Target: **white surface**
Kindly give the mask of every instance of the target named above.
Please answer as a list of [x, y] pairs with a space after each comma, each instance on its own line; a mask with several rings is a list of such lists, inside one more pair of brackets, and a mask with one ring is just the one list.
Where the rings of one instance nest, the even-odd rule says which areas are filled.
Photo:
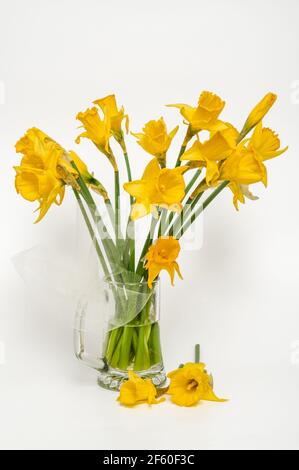
[[[298, 425], [299, 354], [298, 279], [298, 156], [299, 100], [298, 31], [299, 3], [295, 1], [163, 1], [32, 1], [1, 1], [0, 21], [0, 152], [1, 156], [0, 331], [1, 350], [0, 381], [0, 448], [104, 448], [109, 449], [160, 448], [299, 448]], [[272, 90], [280, 96], [265, 123], [279, 132], [283, 144], [291, 146], [287, 154], [269, 163], [269, 189], [256, 188], [262, 199], [241, 207], [239, 213], [234, 212], [229, 191], [222, 195], [204, 217], [204, 242], [201, 250], [183, 252], [179, 262], [185, 278], [172, 289], [165, 277], [163, 293], [162, 328], [165, 361], [168, 370], [192, 357], [194, 343], [201, 342], [204, 360], [214, 375], [216, 393], [231, 399], [227, 404], [204, 403], [193, 409], [182, 409], [168, 403], [148, 408], [124, 409], [115, 402], [115, 395], [97, 388], [93, 371], [83, 368], [72, 356], [72, 312], [49, 291], [42, 306], [32, 303], [11, 262], [11, 255], [42, 242], [60, 251], [67, 245], [74, 229], [74, 204], [70, 195], [60, 209], [53, 208], [40, 224], [33, 226], [33, 207], [14, 193], [12, 165], [18, 162], [13, 145], [29, 126], [39, 126], [64, 145], [80, 151], [109, 185], [109, 167], [87, 141], [79, 147], [72, 143], [77, 134], [75, 116], [95, 99], [114, 91], [131, 118], [131, 129], [137, 132], [145, 121], [163, 114], [170, 128], [180, 120], [177, 112], [163, 107], [163, 103], [180, 102], [195, 103], [201, 89], [211, 89], [228, 101], [223, 117], [240, 127], [248, 111], [265, 92]], [[149, 159], [131, 139], [130, 158], [136, 161], [136, 177]]]

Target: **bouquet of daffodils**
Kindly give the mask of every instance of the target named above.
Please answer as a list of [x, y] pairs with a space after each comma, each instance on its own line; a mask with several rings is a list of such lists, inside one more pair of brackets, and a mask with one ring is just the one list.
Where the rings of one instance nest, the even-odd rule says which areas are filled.
[[[30, 128], [16, 144], [16, 150], [22, 157], [19, 166], [15, 166], [15, 184], [17, 192], [26, 200], [38, 203], [38, 216], [36, 222], [41, 221], [53, 204], [62, 205], [66, 188], [73, 192], [93, 242], [99, 262], [106, 277], [113, 281], [118, 315], [127, 317], [128, 321], [110, 330], [106, 343], [105, 359], [108, 366], [120, 370], [145, 371], [161, 361], [158, 322], [149, 321], [153, 302], [151, 295], [161, 271], [166, 269], [173, 284], [175, 274], [182, 278], [177, 260], [180, 250], [180, 239], [201, 214], [224, 189], [231, 190], [235, 208], [246, 199], [255, 200], [256, 196], [251, 192], [250, 185], [260, 182], [267, 186], [267, 170], [265, 162], [282, 154], [287, 148], [281, 149], [278, 135], [272, 130], [263, 126], [262, 120], [276, 100], [276, 95], [269, 93], [251, 110], [240, 132], [230, 123], [219, 118], [226, 103], [217, 95], [208, 91], [202, 91], [196, 105], [180, 104], [167, 105], [178, 109], [186, 126], [186, 132], [177, 158], [171, 163], [168, 152], [180, 126], [169, 131], [163, 118], [147, 122], [140, 133], [131, 133], [141, 147], [152, 157], [138, 179], [133, 178], [131, 166], [135, 158], [129, 158], [124, 135], [129, 133], [129, 119], [123, 107], [118, 108], [114, 94], [93, 102], [94, 106], [76, 115], [81, 124], [82, 131], [75, 141], [79, 145], [82, 138], [89, 140], [109, 162], [114, 176], [114, 187], [112, 191], [106, 189], [104, 182], [88, 168], [87, 161], [72, 150], [67, 150], [59, 143], [38, 128]], [[150, 227], [140, 252], [136, 251], [135, 228], [136, 220], [143, 217], [151, 217]], [[124, 220], [120, 202], [120, 197], [126, 197], [130, 202], [130, 216]], [[135, 291], [133, 301], [122, 295], [125, 288]], [[123, 157], [127, 175], [119, 175], [119, 161]], [[116, 141], [121, 155], [116, 155], [111, 145], [112, 140]], [[139, 294], [147, 301], [137, 308]], [[208, 139], [203, 141], [201, 135], [202, 131], [208, 131]], [[102, 207], [107, 211], [107, 217], [103, 212]], [[103, 201], [99, 209], [99, 198]], [[136, 315], [127, 314], [135, 310]]]

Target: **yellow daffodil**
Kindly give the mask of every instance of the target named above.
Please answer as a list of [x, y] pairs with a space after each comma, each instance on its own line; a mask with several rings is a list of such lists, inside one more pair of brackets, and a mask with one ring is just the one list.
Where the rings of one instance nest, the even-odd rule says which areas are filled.
[[220, 170], [220, 179], [222, 180], [235, 181], [244, 185], [256, 183], [262, 181], [266, 187], [267, 183], [267, 174], [266, 167], [253, 151], [249, 150], [243, 145], [239, 145], [236, 151], [227, 158], [223, 163]]
[[126, 406], [133, 406], [137, 404], [148, 403], [149, 405], [154, 404], [158, 404], [165, 400], [164, 398], [157, 399], [157, 391], [150, 379], [143, 379], [134, 372], [130, 370], [128, 372], [128, 380], [123, 383], [120, 388], [120, 394], [117, 400], [122, 404]]
[[211, 376], [208, 375], [205, 369], [205, 364], [201, 363], [187, 363], [182, 367], [169, 373], [170, 383], [168, 393], [171, 397], [172, 402], [180, 406], [187, 406], [185, 407], [196, 405], [200, 400], [224, 402], [226, 400], [218, 398], [213, 391]]
[[262, 127], [262, 121], [256, 126], [250, 141], [249, 139], [248, 148], [251, 150], [263, 161], [271, 159], [280, 155], [286, 151], [289, 148], [287, 147], [280, 149], [280, 140], [277, 134], [271, 129]]
[[271, 159], [280, 155], [286, 151], [288, 147], [280, 150], [280, 141], [277, 134], [269, 128], [263, 128], [261, 120], [256, 126], [252, 136], [245, 147], [244, 143], [239, 144], [239, 151], [223, 165], [221, 172], [222, 178], [230, 180], [229, 187], [233, 193], [233, 203], [238, 211], [238, 202], [245, 203], [245, 197], [252, 200], [258, 199], [258, 197], [253, 195], [250, 191], [248, 185], [255, 182], [262, 181], [266, 186], [267, 182], [267, 171], [262, 162]]
[[76, 143], [80, 143], [81, 138], [87, 138], [93, 141], [97, 147], [99, 147], [104, 153], [109, 151], [110, 124], [108, 117], [108, 113], [106, 120], [102, 120], [100, 116], [96, 107], [87, 109], [85, 112], [79, 112], [76, 117], [82, 124], [85, 130], [84, 132], [79, 135], [76, 139]]
[[118, 142], [122, 142], [123, 140], [122, 121], [125, 120], [125, 126], [127, 134], [128, 130], [129, 122], [128, 115], [125, 114], [123, 106], [119, 109], [118, 109], [115, 96], [113, 93], [113, 95], [109, 95], [101, 99], [96, 99], [93, 103], [99, 106], [104, 114], [108, 116], [110, 120], [110, 124], [111, 132], [115, 138]]
[[16, 190], [25, 199], [31, 201], [38, 201], [40, 213], [36, 222], [40, 221], [53, 203], [59, 205], [62, 203], [65, 191], [65, 185], [71, 185], [74, 189], [81, 190], [77, 182], [78, 172], [71, 164], [72, 160], [76, 165], [80, 173], [86, 184], [105, 197], [105, 191], [101, 184], [90, 174], [86, 165], [79, 157], [76, 153], [72, 151], [68, 152], [41, 130], [37, 128], [31, 128], [26, 133], [16, 144], [16, 151], [23, 155], [20, 166], [15, 167], [16, 175], [15, 182]]
[[36, 128], [31, 128], [26, 132], [25, 136], [18, 141], [16, 145], [16, 151], [23, 154], [21, 165], [15, 167], [16, 175], [15, 181], [16, 191], [25, 199], [32, 202], [39, 201], [39, 216], [36, 222], [40, 221], [53, 203], [60, 205], [64, 197], [64, 188], [65, 182], [60, 177], [57, 168], [62, 161], [64, 152], [63, 148], [50, 138], [43, 132]]
[[182, 115], [185, 119], [189, 125], [193, 134], [198, 132], [202, 130], [210, 130], [208, 131], [218, 130], [222, 127], [222, 123], [218, 119], [218, 117], [225, 106], [225, 102], [218, 96], [208, 91], [203, 91], [199, 98], [197, 107], [193, 107], [189, 105], [185, 104], [173, 104], [167, 106], [175, 107], [179, 108]]
[[169, 274], [171, 279], [171, 283], [173, 286], [174, 276], [176, 271], [182, 280], [182, 276], [178, 264], [176, 261], [180, 251], [180, 246], [179, 242], [175, 238], [170, 236], [171, 237], [162, 237], [158, 238], [154, 244], [150, 246], [145, 258], [146, 260], [145, 269], [149, 270], [148, 271], [148, 286], [152, 289], [152, 284], [162, 270], [166, 270]]
[[185, 183], [182, 174], [189, 168], [185, 166], [172, 169], [165, 168], [161, 169], [156, 158], [150, 161], [145, 170], [141, 179], [130, 182], [124, 184], [124, 189], [137, 200], [132, 206], [131, 217], [133, 221], [150, 213], [156, 214], [156, 206], [164, 207], [174, 211], [180, 211], [182, 207], [180, 203], [185, 194]]
[[218, 165], [218, 174], [215, 168], [215, 176], [214, 180], [202, 181], [192, 194], [190, 199], [193, 199], [200, 193], [208, 189], [210, 185], [217, 186], [222, 181], [229, 181], [228, 187], [230, 188], [233, 193], [233, 202], [236, 209], [238, 210], [238, 202], [244, 203], [246, 197], [252, 200], [259, 199], [251, 193], [247, 185], [262, 182], [266, 187], [267, 183], [267, 171], [265, 166], [259, 157], [255, 154], [254, 150], [250, 150], [242, 143], [237, 146], [235, 151], [226, 159]]
[[143, 129], [143, 133], [132, 133], [138, 140], [138, 144], [148, 153], [155, 156], [158, 160], [162, 167], [165, 167], [166, 161], [166, 154], [168, 150], [173, 138], [178, 130], [179, 126], [176, 126], [168, 135], [166, 125], [162, 116], [159, 120], [152, 120], [145, 124]]
[[35, 169], [29, 169], [18, 166], [20, 167], [15, 167], [16, 173], [15, 183], [16, 191], [25, 199], [32, 202], [37, 200], [39, 203], [38, 211], [40, 211], [39, 216], [35, 222], [36, 223], [42, 219], [52, 204], [60, 205], [62, 203], [64, 196], [64, 184], [62, 180], [59, 180], [51, 170], [46, 171]]
[[246, 135], [249, 131], [259, 123], [267, 113], [276, 101], [277, 97], [274, 93], [268, 92], [262, 99], [252, 110], [248, 116], [241, 132], [241, 137]]
[[88, 109], [84, 112], [79, 112], [75, 118], [82, 122], [82, 126], [85, 130], [76, 138], [76, 143], [80, 143], [81, 138], [87, 138], [91, 140], [97, 147], [100, 151], [106, 155], [113, 167], [116, 172], [117, 170], [117, 165], [113, 154], [109, 146], [109, 142], [111, 127], [110, 117], [108, 111], [105, 113], [103, 121], [101, 118], [96, 107]]
[[236, 146], [237, 131], [232, 127], [222, 131], [218, 131], [208, 140], [202, 143], [197, 139], [192, 146], [182, 155], [181, 160], [188, 160], [192, 162], [198, 162], [198, 167], [205, 166], [206, 168], [206, 182], [208, 186], [213, 185], [216, 183], [219, 177], [219, 171], [218, 162], [228, 157], [233, 151]]
[[238, 145], [237, 150], [223, 162], [220, 171], [220, 175], [219, 179], [229, 181], [229, 187], [233, 193], [233, 202], [236, 209], [238, 210], [238, 202], [245, 203], [244, 195], [245, 196], [250, 199], [258, 199], [251, 194], [248, 188], [248, 184], [253, 184], [261, 181], [266, 187], [267, 183], [267, 171], [265, 166], [252, 150], [249, 150], [243, 143]]
[[23, 161], [25, 162], [29, 157], [32, 163], [33, 158], [36, 162], [36, 166], [43, 168], [43, 162], [50, 159], [45, 159], [45, 155], [48, 149], [49, 149], [49, 145], [54, 144], [61, 149], [59, 145], [44, 132], [37, 128], [33, 127], [33, 128], [28, 129], [26, 133], [23, 137], [19, 139], [15, 146], [17, 153], [23, 154]]

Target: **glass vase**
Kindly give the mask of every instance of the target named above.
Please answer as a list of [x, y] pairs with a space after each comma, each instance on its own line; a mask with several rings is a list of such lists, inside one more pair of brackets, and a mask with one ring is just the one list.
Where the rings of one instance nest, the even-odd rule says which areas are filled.
[[151, 290], [145, 282], [126, 282], [118, 277], [108, 277], [80, 301], [76, 312], [74, 334], [75, 353], [78, 359], [87, 365], [97, 370], [98, 374], [98, 385], [113, 390], [118, 390], [122, 382], [128, 378], [128, 370], [132, 370], [144, 378], [150, 378], [156, 387], [162, 386], [166, 379], [163, 363], [160, 339], [160, 314], [159, 281], [154, 282]]

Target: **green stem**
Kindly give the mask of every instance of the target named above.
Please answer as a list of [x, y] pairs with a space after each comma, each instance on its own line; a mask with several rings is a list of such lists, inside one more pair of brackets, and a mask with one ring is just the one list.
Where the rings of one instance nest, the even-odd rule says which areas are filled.
[[112, 239], [107, 228], [103, 222], [103, 221], [100, 215], [95, 202], [84, 180], [75, 163], [72, 160], [71, 164], [76, 170], [78, 173], [78, 180], [77, 180], [80, 187], [81, 193], [87, 204], [89, 208], [94, 221], [99, 222], [100, 221], [102, 226], [105, 230], [107, 233], [108, 237], [112, 242]]
[[181, 161], [180, 159], [183, 154], [185, 151], [189, 141], [190, 141], [194, 134], [191, 130], [191, 128], [192, 127], [188, 126], [184, 140], [179, 152], [175, 166], [176, 167], [180, 166], [181, 165]]
[[167, 209], [165, 209], [163, 208], [161, 212], [160, 223], [158, 229], [158, 237], [162, 237], [165, 232], [166, 221], [167, 215]]
[[121, 340], [119, 340], [114, 350], [112, 358], [110, 363], [111, 367], [116, 368], [118, 368], [118, 365], [120, 357], [121, 345]]
[[133, 327], [127, 326], [125, 326], [122, 333], [120, 351], [120, 355], [118, 363], [118, 367], [122, 370], [126, 370], [128, 367], [130, 362], [131, 350], [131, 345], [133, 337]]
[[[223, 181], [210, 195], [197, 210], [194, 211], [194, 212], [184, 224], [183, 226], [183, 222], [179, 230], [175, 235], [179, 239], [186, 231], [203, 211], [213, 200], [229, 183], [229, 181]], [[191, 204], [191, 210], [193, 210], [193, 208], [202, 195], [204, 193], [200, 193]], [[236, 144], [239, 144], [247, 134], [249, 131], [244, 134], [239, 134], [238, 138], [236, 140]]]
[[121, 263], [120, 256], [117, 249], [101, 216], [98, 210], [94, 200], [82, 176], [75, 163], [72, 160], [71, 164], [76, 170], [78, 174], [78, 178], [77, 181], [80, 187], [80, 192], [86, 203], [95, 224], [98, 228], [98, 223], [105, 232], [104, 236], [101, 236], [102, 243], [108, 260], [111, 268], [111, 272], [115, 272], [115, 266], [119, 266]]
[[[171, 223], [172, 221], [174, 216], [174, 212], [171, 212], [171, 213], [168, 220], [168, 235], [173, 235], [175, 228], [178, 224], [181, 219], [181, 214], [179, 214], [173, 223], [172, 225]], [[185, 192], [185, 199], [192, 188], [194, 184], [200, 175], [201, 173], [201, 169], [198, 169], [186, 187]], [[185, 203], [183, 202], [184, 205], [182, 213], [185, 218], [189, 213], [191, 209], [191, 205], [193, 200], [189, 197]]]
[[[112, 226], [114, 234], [115, 233], [114, 220], [114, 213], [111, 201], [108, 196], [108, 193], [104, 186], [95, 178], [93, 177], [91, 182], [93, 186], [97, 187], [98, 189], [98, 193], [99, 195], [100, 193], [104, 200], [107, 210]], [[87, 184], [86, 186], [89, 191]]]
[[133, 181], [132, 180], [132, 177], [130, 164], [128, 155], [127, 151], [125, 151], [123, 152], [125, 160], [125, 161], [127, 172], [127, 174], [129, 182]]
[[130, 250], [130, 254], [129, 267], [129, 271], [135, 272], [135, 240], [134, 238], [132, 239], [131, 237]]
[[114, 233], [115, 233], [115, 217], [113, 207], [110, 199], [106, 199], [105, 202], [105, 203], [109, 217], [110, 221], [111, 222]]
[[115, 194], [115, 227], [116, 241], [116, 245], [118, 245], [120, 236], [120, 220], [119, 205], [120, 185], [119, 176], [119, 172], [115, 170], [114, 174]]
[[197, 344], [195, 346], [195, 363], [199, 363], [200, 361], [200, 346], [201, 345]]
[[229, 181], [224, 181], [206, 198], [202, 205], [198, 207], [185, 223], [179, 230], [180, 231], [175, 234], [176, 238], [180, 239], [186, 231], [203, 211], [214, 199], [229, 183]]
[[204, 192], [200, 192], [194, 199], [189, 198], [184, 207], [182, 212], [178, 215], [173, 224], [169, 229], [168, 235], [169, 234], [177, 233], [183, 225], [186, 220], [188, 220], [189, 215], [191, 214], [194, 208], [201, 197], [203, 196]]
[[135, 357], [136, 352], [138, 345], [138, 334], [136, 330], [138, 329], [134, 327], [132, 327], [133, 332], [132, 339], [133, 356], [132, 359]]
[[77, 190], [73, 188], [74, 193], [80, 209], [85, 222], [92, 240], [94, 244], [95, 248], [101, 264], [105, 275], [108, 275], [109, 271], [103, 255], [101, 249], [97, 240], [91, 224], [86, 211], [82, 202], [79, 194]]
[[151, 332], [149, 342], [149, 347], [150, 359], [151, 365], [155, 365], [161, 363], [162, 361], [162, 356], [160, 338], [160, 333], [159, 324], [160, 323], [156, 322], [152, 325]]
[[152, 294], [147, 303], [143, 309], [140, 316], [140, 321], [141, 325], [138, 329], [138, 341], [135, 359], [134, 366], [134, 370], [140, 371], [148, 369], [150, 366], [150, 358], [148, 344], [149, 339], [151, 330], [151, 324], [146, 324], [149, 319], [149, 315], [153, 299]]
[[106, 351], [105, 356], [109, 364], [111, 362], [113, 355], [114, 352], [119, 340], [121, 335], [122, 329], [121, 327], [117, 328], [116, 328], [110, 331], [107, 345], [106, 347]]
[[175, 167], [179, 167], [181, 165], [181, 161], [180, 159], [183, 154], [184, 153], [186, 149], [187, 143], [185, 144], [183, 144], [180, 149], [177, 159], [175, 166]]
[[143, 264], [143, 259], [148, 250], [148, 249], [152, 242], [154, 234], [155, 229], [159, 219], [157, 218], [152, 217], [151, 224], [148, 234], [141, 253], [137, 266], [136, 273], [141, 275], [142, 274]]
[[131, 224], [132, 223], [133, 224], [134, 222], [130, 220], [130, 216], [127, 223], [126, 234], [126, 236], [125, 241], [123, 247], [123, 263], [127, 270], [129, 270], [130, 264], [130, 252], [131, 240], [129, 235]]
[[185, 191], [185, 195], [187, 195], [200, 175], [202, 170], [200, 169], [198, 169], [195, 173], [192, 178], [187, 185]]
[[[130, 215], [129, 215], [126, 232], [126, 237], [128, 237], [128, 233], [127, 233], [130, 226], [130, 234], [128, 246], [128, 251], [129, 249], [128, 256], [129, 260], [127, 264], [128, 264], [128, 268], [131, 272], [135, 270], [135, 237], [134, 222], [130, 220]], [[123, 152], [125, 160], [127, 172], [127, 174], [129, 182], [133, 181], [132, 180], [132, 176], [130, 164], [128, 154], [126, 150], [124, 148]], [[132, 206], [134, 201], [134, 197], [130, 196], [130, 205]], [[127, 243], [125, 243], [124, 247], [126, 247]], [[125, 257], [126, 253], [124, 253]]]

